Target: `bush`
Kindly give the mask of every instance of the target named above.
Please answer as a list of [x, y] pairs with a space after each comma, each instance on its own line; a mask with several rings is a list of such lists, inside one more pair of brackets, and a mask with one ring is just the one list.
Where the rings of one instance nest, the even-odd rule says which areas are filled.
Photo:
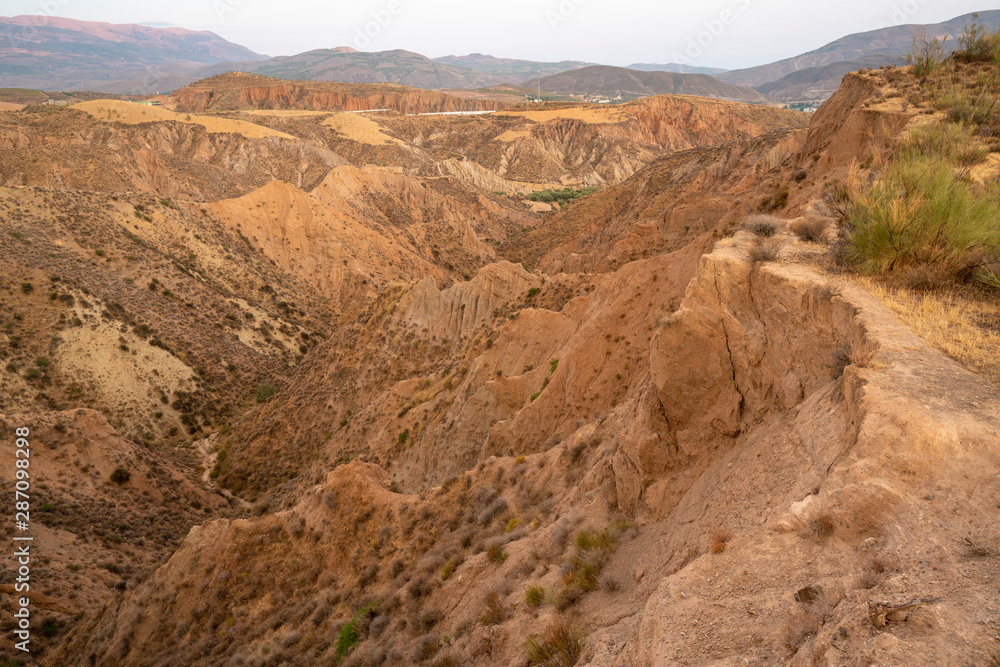
[[750, 215], [743, 221], [743, 229], [758, 237], [767, 238], [774, 236], [781, 227], [782, 223], [780, 219], [769, 215]]
[[907, 63], [914, 66], [914, 74], [919, 77], [927, 76], [937, 69], [941, 64], [944, 58], [943, 44], [935, 37], [929, 40], [926, 30], [922, 27], [914, 29], [913, 46], [912, 50], [907, 56]]
[[825, 233], [828, 226], [828, 222], [821, 218], [809, 216], [802, 220], [793, 223], [791, 227], [792, 231], [801, 241], [816, 243], [822, 243], [825, 239]]
[[591, 194], [597, 190], [597, 188], [584, 188], [580, 189], [568, 188], [554, 190], [552, 189], [547, 189], [528, 195], [527, 199], [531, 201], [539, 201], [549, 203], [555, 202], [564, 207], [573, 201], [581, 197]]
[[530, 636], [526, 639], [524, 647], [529, 664], [544, 667], [572, 667], [578, 661], [584, 647], [585, 635], [569, 624], [562, 617], [549, 625], [540, 637]]
[[849, 224], [848, 257], [863, 273], [887, 275], [923, 265], [943, 271], [957, 280], [969, 279], [1000, 287], [1000, 227], [995, 223], [1000, 217], [1000, 185], [995, 183], [977, 184], [966, 179], [955, 169], [970, 159], [969, 149], [961, 147], [956, 139], [964, 133], [970, 145], [976, 145], [970, 129], [943, 129], [939, 127], [915, 132], [913, 138], [901, 145], [896, 154], [871, 181], [865, 178], [857, 168], [852, 172], [848, 185], [848, 200], [844, 210]]
[[378, 601], [375, 601], [356, 611], [351, 620], [342, 627], [339, 633], [336, 648], [335, 664], [339, 665], [348, 654], [360, 643], [361, 639], [358, 622], [366, 618], [370, 620], [372, 616], [377, 613], [378, 605]]
[[772, 238], [763, 238], [757, 237], [751, 245], [749, 251], [749, 258], [751, 262], [755, 264], [763, 262], [776, 261], [780, 255], [783, 244], [780, 239]]
[[966, 63], [992, 61], [996, 63], [1000, 58], [1000, 26], [997, 31], [992, 32], [979, 21], [979, 14], [975, 13], [971, 24], [965, 26], [963, 34], [958, 37], [958, 47], [953, 57]]
[[480, 622], [484, 625], [496, 625], [501, 623], [507, 618], [508, 612], [507, 608], [498, 592], [494, 591], [490, 591], [484, 598], [484, 608], [480, 616]]
[[531, 608], [537, 608], [545, 601], [545, 589], [540, 586], [529, 586], [525, 592], [525, 600], [527, 605]]
[[129, 471], [119, 465], [111, 474], [109, 479], [116, 484], [123, 485], [129, 481], [131, 476]]
[[566, 595], [567, 591], [589, 592], [595, 590], [599, 587], [599, 577], [604, 566], [617, 545], [617, 540], [605, 529], [600, 531], [586, 530], [578, 533], [575, 541], [576, 549], [569, 562], [569, 568], [563, 578], [564, 589], [561, 597], [565, 600], [575, 599], [575, 594]]
[[732, 532], [726, 529], [716, 529], [711, 536], [710, 551], [714, 554], [718, 554], [724, 552], [728, 542], [732, 537]]
[[494, 542], [487, 548], [486, 553], [487, 559], [491, 562], [501, 564], [506, 561], [509, 555], [504, 549], [502, 544], [498, 542]]
[[268, 384], [261, 384], [256, 390], [254, 395], [257, 402], [261, 403], [265, 402], [274, 396], [276, 392], [275, 388]]

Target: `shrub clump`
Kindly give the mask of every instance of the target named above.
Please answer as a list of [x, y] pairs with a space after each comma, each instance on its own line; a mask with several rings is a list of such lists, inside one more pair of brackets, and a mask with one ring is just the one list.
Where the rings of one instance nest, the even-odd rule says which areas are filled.
[[758, 214], [749, 216], [743, 221], [743, 229], [758, 237], [769, 238], [775, 235], [781, 227], [782, 223], [780, 219], [770, 215], [762, 215]]
[[274, 387], [268, 384], [261, 384], [255, 391], [254, 395], [255, 399], [259, 404], [267, 401], [275, 395], [276, 391]]
[[917, 267], [926, 267], [949, 276], [957, 282], [974, 281], [1000, 288], [1000, 224], [1000, 183], [978, 184], [964, 177], [961, 167], [977, 157], [969, 151], [978, 143], [970, 128], [939, 126], [918, 130], [898, 148], [895, 155], [870, 179], [855, 167], [848, 181], [843, 209], [849, 227], [847, 257], [863, 273], [882, 275], [900, 275]]
[[778, 260], [783, 244], [780, 238], [762, 238], [758, 237], [751, 244], [749, 250], [749, 259], [753, 264]]
[[549, 625], [540, 637], [536, 636], [530, 636], [526, 639], [524, 647], [529, 664], [544, 667], [572, 667], [578, 661], [583, 649], [586, 636], [564, 620], [560, 618]]

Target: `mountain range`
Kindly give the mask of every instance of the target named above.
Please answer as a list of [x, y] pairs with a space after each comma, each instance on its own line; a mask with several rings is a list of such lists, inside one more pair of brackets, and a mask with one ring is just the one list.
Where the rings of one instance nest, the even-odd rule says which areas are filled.
[[[208, 32], [196, 32], [177, 27], [158, 28], [147, 25], [97, 23], [50, 17], [22, 16], [0, 19], [0, 59], [0, 86], [49, 90], [98, 90], [110, 93], [146, 94], [177, 89], [200, 79], [230, 71], [245, 71], [283, 79], [357, 83], [393, 83], [428, 89], [479, 89], [522, 82], [527, 93], [539, 86], [549, 93], [584, 96], [638, 96], [665, 93], [704, 95], [733, 100], [780, 103], [826, 99], [838, 86], [845, 73], [866, 67], [902, 64], [911, 48], [915, 29], [922, 28], [929, 36], [941, 38], [947, 51], [954, 48], [956, 37], [972, 19], [971, 13], [940, 23], [921, 26], [899, 25], [848, 35], [805, 54], [759, 66], [735, 70], [676, 64], [635, 63], [624, 69], [580, 61], [544, 62], [497, 57], [478, 53], [430, 58], [411, 51], [360, 52], [350, 47], [313, 50], [294, 55], [269, 58]], [[981, 12], [979, 18], [990, 29], [1000, 23], [1000, 9]]]

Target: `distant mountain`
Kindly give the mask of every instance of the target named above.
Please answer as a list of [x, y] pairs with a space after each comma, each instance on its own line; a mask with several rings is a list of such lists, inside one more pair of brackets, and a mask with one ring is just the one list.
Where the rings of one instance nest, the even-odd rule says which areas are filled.
[[540, 71], [542, 77], [549, 76], [572, 70], [594, 65], [594, 63], [578, 61], [542, 62], [495, 57], [476, 53], [463, 56], [447, 56], [434, 59], [437, 63], [469, 69], [504, 79], [505, 83], [513, 83], [537, 76]]
[[420, 54], [403, 50], [380, 52], [360, 52], [342, 48], [314, 50], [292, 56], [277, 57], [262, 63], [252, 63], [240, 69], [283, 79], [302, 79], [351, 83], [395, 83], [427, 89], [458, 88], [477, 88], [506, 82], [504, 78], [436, 62]]
[[856, 60], [835, 62], [827, 65], [808, 68], [792, 73], [776, 81], [754, 88], [773, 101], [786, 103], [823, 100], [830, 96], [838, 89], [845, 74], [865, 68], [876, 68], [886, 65], [900, 65], [906, 62], [905, 56], [882, 55], [871, 55]]
[[542, 90], [564, 94], [614, 97], [618, 95], [629, 96], [646, 96], [662, 94], [682, 94], [749, 102], [766, 102], [767, 98], [750, 88], [731, 85], [704, 74], [684, 74], [660, 71], [644, 72], [617, 67], [603, 66], [593, 66], [559, 74], [541, 79]]
[[662, 71], [680, 73], [696, 73], [712, 75], [720, 74], [729, 71], [723, 68], [703, 67], [692, 66], [678, 63], [668, 63], [664, 64], [648, 63], [636, 63], [627, 66], [627, 69], [642, 71]]
[[211, 32], [197, 32], [175, 27], [161, 28], [132, 24], [99, 23], [44, 16], [0, 17], [0, 87], [14, 87], [74, 90], [100, 87], [110, 83], [126, 81], [146, 82], [187, 73], [196, 68], [227, 61], [259, 61], [268, 58], [230, 42]]
[[[942, 23], [919, 26], [911, 24], [895, 26], [846, 36], [813, 51], [791, 58], [760, 66], [727, 72], [717, 76], [724, 82], [757, 88], [804, 69], [846, 61], [854, 61], [867, 56], [876, 55], [904, 57], [911, 50], [914, 30], [922, 26], [929, 36], [945, 40], [947, 48], [954, 49], [957, 35], [962, 34], [964, 27], [972, 21], [972, 14], [966, 14]], [[980, 20], [991, 28], [995, 28], [1000, 22], [1000, 9], [979, 12]]]

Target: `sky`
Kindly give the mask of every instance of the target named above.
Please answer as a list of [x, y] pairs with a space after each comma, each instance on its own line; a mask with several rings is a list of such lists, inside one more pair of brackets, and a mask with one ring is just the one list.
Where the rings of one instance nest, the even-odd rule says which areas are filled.
[[209, 30], [257, 52], [273, 56], [347, 45], [367, 51], [406, 49], [432, 57], [481, 53], [504, 57], [546, 61], [577, 60], [622, 66], [639, 62], [675, 62], [732, 69], [766, 63], [810, 51], [845, 35], [903, 23], [936, 23], [966, 13], [999, 7], [974, 0], [842, 0], [820, 3], [803, 0], [719, 0], [654, 2], [633, 0], [321, 0], [176, 0], [165, 2], [136, 2], [132, 0], [4, 0], [1, 11], [7, 16], [31, 14], [116, 23], [170, 24], [194, 30]]

